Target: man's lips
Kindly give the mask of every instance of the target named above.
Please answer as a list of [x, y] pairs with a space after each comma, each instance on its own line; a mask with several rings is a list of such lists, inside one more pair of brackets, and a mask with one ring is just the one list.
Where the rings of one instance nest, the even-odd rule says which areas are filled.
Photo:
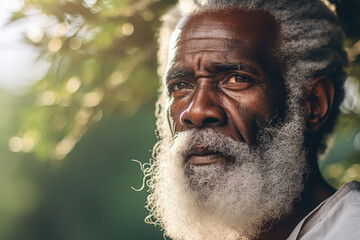
[[205, 165], [217, 163], [221, 162], [225, 162], [228, 160], [227, 159], [223, 154], [209, 150], [209, 149], [199, 146], [193, 146], [189, 151], [187, 155], [187, 160], [188, 164], [193, 165]]

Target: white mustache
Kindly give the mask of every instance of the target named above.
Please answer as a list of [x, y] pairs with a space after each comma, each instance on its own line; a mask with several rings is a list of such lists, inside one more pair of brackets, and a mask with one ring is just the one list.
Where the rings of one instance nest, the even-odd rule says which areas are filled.
[[242, 152], [249, 152], [254, 150], [250, 148], [248, 144], [246, 143], [235, 140], [223, 134], [218, 133], [211, 128], [202, 130], [194, 129], [185, 131], [177, 133], [174, 137], [170, 152], [171, 151], [174, 151], [180, 154], [184, 157], [186, 156], [191, 148], [195, 146], [202, 147], [214, 152], [222, 153], [225, 156], [235, 157], [241, 155]]

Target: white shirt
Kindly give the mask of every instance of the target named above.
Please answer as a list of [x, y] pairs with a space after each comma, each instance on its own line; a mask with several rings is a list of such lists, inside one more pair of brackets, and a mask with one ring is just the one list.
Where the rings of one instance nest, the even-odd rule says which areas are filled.
[[342, 186], [337, 192], [322, 203], [316, 208], [297, 225], [287, 240], [360, 240], [360, 182], [353, 181]]

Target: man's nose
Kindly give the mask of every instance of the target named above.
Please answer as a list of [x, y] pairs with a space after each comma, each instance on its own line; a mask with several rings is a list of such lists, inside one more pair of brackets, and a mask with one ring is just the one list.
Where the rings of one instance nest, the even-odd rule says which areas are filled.
[[187, 128], [191, 128], [195, 127], [199, 128], [208, 127], [220, 126], [226, 123], [226, 114], [222, 108], [219, 104], [218, 97], [215, 89], [203, 87], [196, 89], [190, 104], [186, 110], [181, 114], [180, 119], [181, 124], [185, 125]]

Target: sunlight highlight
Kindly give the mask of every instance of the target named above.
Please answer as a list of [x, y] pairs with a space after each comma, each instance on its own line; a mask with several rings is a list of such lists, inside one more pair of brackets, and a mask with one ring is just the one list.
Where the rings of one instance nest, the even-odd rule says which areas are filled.
[[22, 150], [23, 146], [23, 142], [21, 138], [17, 137], [12, 137], [11, 139], [10, 137], [9, 144], [8, 142], [10, 151], [15, 152], [20, 152]]
[[59, 51], [61, 49], [62, 45], [63, 44], [61, 39], [59, 38], [54, 38], [49, 41], [48, 46], [49, 51], [54, 53]]
[[124, 23], [122, 27], [122, 31], [125, 36], [131, 36], [133, 34], [134, 30], [134, 25], [132, 23], [128, 22], [129, 23]]
[[49, 105], [53, 105], [54, 104], [56, 99], [55, 94], [51, 91], [45, 91], [41, 96], [41, 100], [43, 104], [49, 106]]
[[75, 51], [81, 48], [82, 44], [82, 40], [80, 38], [74, 37], [70, 39], [69, 43], [69, 47], [73, 50]]
[[43, 30], [40, 28], [36, 26], [33, 26], [29, 27], [26, 33], [28, 38], [33, 42], [36, 43], [40, 42], [43, 38], [44, 34]]
[[99, 93], [95, 92], [89, 92], [91, 93], [87, 93], [84, 97], [83, 102], [84, 106], [90, 107], [94, 107], [98, 105], [100, 103], [101, 97]]
[[74, 76], [72, 77], [68, 80], [68, 81], [66, 85], [66, 88], [69, 93], [74, 93], [80, 88], [81, 82], [79, 77]]

